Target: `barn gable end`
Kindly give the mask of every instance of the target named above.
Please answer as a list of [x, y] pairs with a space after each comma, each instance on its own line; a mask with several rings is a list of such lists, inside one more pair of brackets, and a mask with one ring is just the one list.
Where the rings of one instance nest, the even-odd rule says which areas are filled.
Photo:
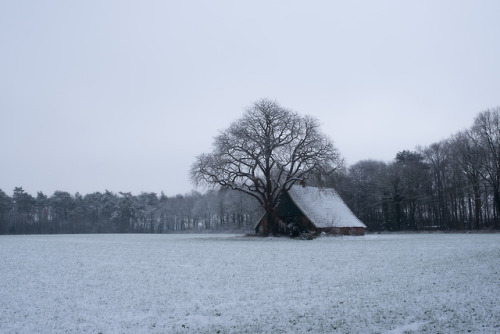
[[[322, 232], [345, 235], [364, 235], [366, 227], [352, 212], [347, 206], [334, 189], [327, 189], [312, 187], [301, 186], [297, 185], [292, 187], [284, 196], [277, 209], [277, 215], [279, 219], [280, 232], [286, 233], [287, 227], [290, 223], [300, 223], [310, 231], [318, 233]], [[255, 226], [257, 233], [262, 233], [265, 229], [267, 222], [264, 214]]]

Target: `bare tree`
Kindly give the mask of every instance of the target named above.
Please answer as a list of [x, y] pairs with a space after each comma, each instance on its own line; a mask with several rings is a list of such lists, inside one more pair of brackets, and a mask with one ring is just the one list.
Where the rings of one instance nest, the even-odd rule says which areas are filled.
[[246, 110], [242, 118], [235, 122], [228, 128], [215, 137], [214, 149], [212, 153], [199, 155], [191, 169], [191, 178], [195, 185], [216, 186], [238, 190], [255, 198], [265, 210], [268, 222], [264, 232], [276, 234], [278, 230], [275, 213], [275, 209], [285, 191], [289, 190], [293, 184], [304, 180], [313, 173], [331, 174], [342, 164], [342, 160], [332, 141], [320, 132], [318, 121], [310, 116], [303, 117], [280, 106], [277, 102], [266, 99], [262, 99]]
[[[455, 163], [459, 168], [466, 180], [464, 188], [472, 188], [474, 200], [474, 216], [475, 228], [479, 229], [481, 224], [482, 216], [481, 208], [482, 206], [481, 193], [484, 171], [483, 166], [481, 162], [484, 161], [484, 153], [481, 147], [478, 145], [480, 141], [476, 132], [469, 130], [460, 132], [454, 136], [452, 143], [452, 151]], [[469, 210], [469, 216], [472, 215], [472, 210]], [[470, 217], [468, 220], [473, 221]]]
[[478, 159], [479, 166], [479, 170], [482, 174], [483, 178], [489, 183], [493, 191], [493, 196], [496, 212], [495, 225], [498, 225], [498, 220], [497, 218], [500, 212], [500, 107], [489, 109], [479, 114], [476, 118], [471, 133], [474, 134], [470, 136], [475, 146], [478, 147], [481, 153], [481, 159]]
[[383, 200], [388, 194], [390, 190], [388, 166], [385, 162], [372, 160], [362, 160], [349, 167], [347, 177], [346, 183], [343, 187], [343, 198], [349, 203], [351, 208], [358, 218], [366, 224], [370, 230], [382, 230], [385, 226], [384, 222], [388, 221], [388, 213]]
[[449, 222], [449, 207], [447, 201], [449, 194], [449, 183], [451, 152], [451, 145], [449, 141], [441, 141], [430, 145], [430, 146], [422, 150], [423, 155], [430, 168], [430, 174], [429, 174], [433, 199], [431, 204], [433, 225], [441, 227], [445, 225], [445, 223]]

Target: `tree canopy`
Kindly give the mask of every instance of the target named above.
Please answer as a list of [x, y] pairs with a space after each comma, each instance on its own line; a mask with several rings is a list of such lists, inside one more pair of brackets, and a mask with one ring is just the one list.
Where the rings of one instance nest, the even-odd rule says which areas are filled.
[[296, 183], [304, 181], [313, 174], [330, 174], [341, 166], [342, 160], [331, 139], [320, 132], [319, 123], [314, 117], [302, 116], [297, 113], [282, 107], [275, 101], [263, 99], [256, 102], [244, 112], [243, 116], [215, 137], [214, 145], [212, 153], [198, 155], [191, 169], [191, 179], [196, 185], [221, 187], [237, 190], [255, 198], [266, 211], [268, 225], [265, 233], [278, 233], [275, 221], [274, 210], [284, 193]]

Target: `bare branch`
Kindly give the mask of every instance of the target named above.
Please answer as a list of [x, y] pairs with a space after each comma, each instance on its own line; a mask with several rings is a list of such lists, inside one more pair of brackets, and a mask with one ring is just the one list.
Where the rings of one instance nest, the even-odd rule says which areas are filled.
[[279, 201], [285, 191], [289, 189], [294, 183], [304, 180], [313, 173], [326, 174], [333, 172], [341, 165], [342, 160], [332, 141], [320, 132], [317, 120], [309, 116], [303, 117], [294, 112], [283, 108], [275, 101], [264, 99], [258, 101], [252, 106], [246, 110], [242, 118], [230, 125], [228, 129], [221, 132], [215, 139], [213, 153], [198, 156], [191, 169], [191, 179], [196, 186], [213, 186], [226, 187], [243, 192], [257, 199], [271, 217], [271, 211]]

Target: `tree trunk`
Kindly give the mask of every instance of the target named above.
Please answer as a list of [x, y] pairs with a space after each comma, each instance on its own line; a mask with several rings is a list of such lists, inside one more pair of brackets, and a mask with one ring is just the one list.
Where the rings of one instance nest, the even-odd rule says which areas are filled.
[[499, 227], [498, 218], [498, 214], [500, 211], [500, 190], [498, 186], [496, 185], [494, 185], [494, 201], [496, 214], [494, 216], [494, 220], [495, 228], [497, 228]]
[[479, 188], [479, 186], [476, 182], [473, 187], [474, 192], [474, 196], [475, 216], [475, 229], [480, 229], [481, 211], [481, 196]]
[[275, 236], [277, 235], [277, 225], [274, 212], [272, 205], [266, 205], [266, 220], [267, 222], [266, 227], [264, 230], [264, 234], [267, 235], [273, 234], [271, 235]]

